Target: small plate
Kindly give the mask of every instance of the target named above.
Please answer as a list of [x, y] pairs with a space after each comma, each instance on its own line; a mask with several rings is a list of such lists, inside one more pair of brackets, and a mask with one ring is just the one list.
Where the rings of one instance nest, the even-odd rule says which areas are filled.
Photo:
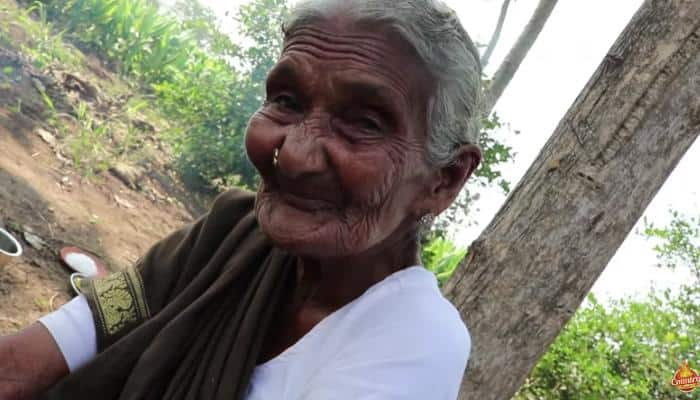
[[60, 256], [63, 263], [69, 268], [87, 278], [98, 277], [104, 276], [109, 274], [108, 270], [102, 262], [96, 257], [76, 247], [65, 247], [60, 252]]

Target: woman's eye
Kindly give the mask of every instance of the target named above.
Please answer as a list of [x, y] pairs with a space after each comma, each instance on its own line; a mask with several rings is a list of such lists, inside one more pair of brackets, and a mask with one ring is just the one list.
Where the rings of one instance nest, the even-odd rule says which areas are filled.
[[294, 97], [288, 95], [279, 95], [274, 98], [273, 101], [276, 105], [286, 110], [289, 110], [295, 112], [302, 112], [301, 105]]
[[377, 132], [381, 131], [381, 125], [371, 118], [363, 117], [365, 118], [361, 118], [357, 121], [357, 125], [362, 129], [370, 131], [377, 131]]

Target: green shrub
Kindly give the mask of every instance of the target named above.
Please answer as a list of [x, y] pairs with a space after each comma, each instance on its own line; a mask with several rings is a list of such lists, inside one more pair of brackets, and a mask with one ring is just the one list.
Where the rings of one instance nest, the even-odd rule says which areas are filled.
[[157, 6], [145, 0], [69, 0], [64, 2], [44, 1], [50, 16], [58, 21], [64, 30], [84, 46], [101, 54], [110, 61], [116, 62], [119, 72], [133, 76], [145, 82], [154, 82], [166, 79], [172, 70], [182, 68], [187, 60], [190, 51], [194, 49], [194, 44], [188, 37], [186, 33], [181, 31], [178, 23], [173, 19], [159, 14]]
[[454, 271], [459, 263], [467, 253], [467, 249], [459, 249], [449, 240], [443, 237], [433, 235], [426, 240], [421, 249], [422, 253], [421, 257], [425, 267], [436, 275], [438, 281], [441, 286], [447, 281]]

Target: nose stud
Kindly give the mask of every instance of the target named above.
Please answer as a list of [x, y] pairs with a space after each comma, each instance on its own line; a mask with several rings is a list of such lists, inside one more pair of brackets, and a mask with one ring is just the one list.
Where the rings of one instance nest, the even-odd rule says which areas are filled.
[[275, 148], [273, 152], [273, 158], [272, 163], [273, 167], [277, 167], [278, 166], [278, 162], [279, 148]]

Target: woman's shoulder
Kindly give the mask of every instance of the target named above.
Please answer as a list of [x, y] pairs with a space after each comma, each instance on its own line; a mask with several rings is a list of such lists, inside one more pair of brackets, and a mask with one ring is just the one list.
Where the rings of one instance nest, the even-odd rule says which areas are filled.
[[408, 349], [415, 354], [422, 353], [438, 358], [443, 352], [446, 357], [456, 357], [456, 363], [467, 356], [471, 347], [471, 339], [468, 329], [454, 305], [443, 296], [432, 273], [421, 266], [414, 266], [398, 272], [389, 277], [383, 282], [369, 289], [365, 300], [359, 303], [357, 309], [353, 310], [352, 329], [354, 337], [360, 342], [385, 342], [380, 345], [387, 351], [403, 352]]
[[431, 273], [421, 267], [411, 267], [372, 287], [347, 310], [329, 337], [324, 337], [321, 353], [331, 355], [327, 358], [314, 356], [321, 367], [311, 386], [317, 398], [330, 398], [330, 393], [346, 393], [346, 398], [427, 399], [455, 399], [472, 348], [469, 333], [458, 312], [442, 295]]

